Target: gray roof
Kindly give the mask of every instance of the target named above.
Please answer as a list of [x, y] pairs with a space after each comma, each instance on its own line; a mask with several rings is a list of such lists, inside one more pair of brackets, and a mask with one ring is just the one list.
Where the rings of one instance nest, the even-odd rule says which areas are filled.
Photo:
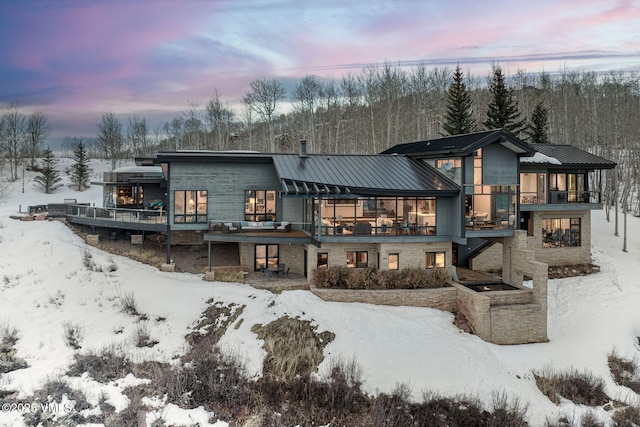
[[552, 161], [546, 162], [547, 165], [557, 167], [571, 167], [589, 169], [612, 169], [616, 166], [615, 162], [570, 145], [548, 144], [530, 144], [536, 151], [541, 153], [550, 158], [557, 160], [560, 164]]
[[533, 154], [531, 147], [526, 143], [503, 129], [495, 129], [486, 131], [460, 135], [449, 136], [430, 140], [414, 142], [410, 143], [398, 144], [382, 152], [382, 154], [404, 154], [417, 157], [428, 156], [454, 155], [465, 156], [469, 155], [479, 148], [496, 142], [500, 143], [518, 154], [529, 155]]
[[286, 192], [331, 194], [392, 195], [455, 195], [461, 189], [456, 183], [441, 174], [435, 169], [422, 161], [399, 155], [310, 155], [303, 157], [296, 154], [274, 154], [273, 159], [276, 170]]

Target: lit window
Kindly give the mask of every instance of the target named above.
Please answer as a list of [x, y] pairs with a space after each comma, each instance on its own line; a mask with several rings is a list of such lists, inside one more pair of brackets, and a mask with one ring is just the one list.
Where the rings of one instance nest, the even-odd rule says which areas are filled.
[[347, 253], [347, 267], [352, 268], [366, 268], [368, 265], [368, 251], [351, 251]]
[[398, 270], [399, 268], [399, 254], [397, 253], [390, 253], [388, 256], [388, 269], [391, 270]]
[[198, 191], [194, 190], [179, 190], [174, 192], [174, 223], [207, 223], [207, 190], [202, 190]]
[[445, 252], [427, 252], [425, 259], [425, 268], [429, 269], [438, 268], [445, 268]]

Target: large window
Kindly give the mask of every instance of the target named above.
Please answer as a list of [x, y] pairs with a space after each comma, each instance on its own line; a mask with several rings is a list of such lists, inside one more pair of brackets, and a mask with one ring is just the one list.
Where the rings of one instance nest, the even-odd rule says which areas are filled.
[[[313, 231], [322, 235], [351, 236], [373, 236], [418, 235], [435, 235], [437, 230], [437, 202], [435, 197], [364, 197], [352, 199], [328, 198], [315, 199], [313, 203], [313, 214], [310, 219], [313, 223]], [[318, 216], [320, 212], [320, 218], [318, 224]]]
[[245, 193], [245, 221], [275, 221], [276, 217], [276, 190], [247, 190]]
[[268, 244], [264, 245], [255, 245], [255, 263], [254, 270], [259, 271], [261, 266], [265, 268], [277, 268], [279, 263], [279, 245], [275, 244]]
[[347, 253], [347, 267], [352, 268], [366, 268], [368, 265], [368, 251], [351, 251]]
[[542, 219], [542, 233], [543, 247], [549, 248], [554, 247], [576, 247], [581, 246], [581, 222], [580, 218], [554, 218], [550, 219]]
[[563, 203], [565, 202], [574, 203], [589, 202], [589, 194], [586, 190], [587, 186], [586, 174], [582, 173], [549, 173], [549, 185], [550, 189], [551, 203]]
[[193, 190], [178, 190], [174, 192], [174, 223], [207, 223], [207, 190], [201, 190], [195, 191]]
[[521, 173], [520, 176], [520, 200], [521, 204], [547, 204], [546, 179], [546, 173]]
[[427, 252], [425, 255], [425, 268], [429, 269], [438, 268], [445, 268], [445, 256], [446, 256], [445, 252]]

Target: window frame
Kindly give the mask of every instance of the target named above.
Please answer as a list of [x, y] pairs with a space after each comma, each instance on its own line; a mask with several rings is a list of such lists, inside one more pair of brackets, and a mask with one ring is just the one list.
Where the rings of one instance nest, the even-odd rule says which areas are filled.
[[[426, 251], [425, 254], [425, 269], [446, 268], [446, 251]], [[441, 265], [439, 265], [438, 258], [441, 257]], [[429, 262], [429, 257], [432, 257], [431, 262]]]
[[[174, 190], [173, 195], [173, 203], [174, 207], [173, 214], [173, 220], [174, 224], [208, 224], [208, 190]], [[193, 208], [187, 207], [188, 202], [186, 201], [193, 202]], [[177, 202], [182, 201], [182, 206]]]
[[277, 214], [277, 190], [261, 189], [251, 189], [249, 190], [245, 190], [245, 197], [244, 220], [253, 222], [270, 221], [275, 221]]
[[[368, 251], [347, 251], [346, 256], [347, 254], [347, 268], [367, 268], [368, 266]], [[353, 257], [354, 261], [352, 265], [349, 264], [349, 259], [350, 261], [351, 255], [349, 254], [354, 254]], [[360, 262], [359, 260], [361, 255], [363, 255], [364, 253], [365, 258], [365, 262]]]
[[[556, 217], [552, 218], [542, 218], [541, 243], [542, 247], [546, 249], [550, 248], [571, 247], [582, 247], [582, 222], [580, 217]], [[559, 221], [559, 227], [553, 228], [553, 221]], [[545, 225], [550, 225], [547, 232]]]
[[[324, 268], [328, 268], [329, 267], [328, 258], [328, 252], [317, 252], [316, 255], [316, 269]], [[321, 258], [324, 258], [324, 261], [321, 265]]]
[[[396, 252], [397, 253], [389, 253], [388, 256], [388, 270], [395, 271], [399, 270], [400, 268], [400, 254]], [[392, 268], [392, 257], [395, 257], [395, 268]]]

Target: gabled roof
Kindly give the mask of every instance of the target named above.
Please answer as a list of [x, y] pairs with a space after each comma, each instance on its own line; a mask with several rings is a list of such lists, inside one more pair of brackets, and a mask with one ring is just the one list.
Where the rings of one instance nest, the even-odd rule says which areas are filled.
[[281, 181], [284, 193], [347, 195], [351, 194], [370, 195], [453, 195], [458, 194], [460, 187], [454, 182], [441, 174], [437, 170], [421, 161], [398, 155], [326, 155], [314, 154], [303, 157], [296, 154], [273, 154], [273, 159], [276, 171]]
[[612, 161], [590, 153], [584, 150], [569, 145], [551, 144], [529, 144], [538, 152], [544, 156], [535, 156], [531, 158], [520, 158], [521, 164], [540, 164], [557, 167], [571, 167], [587, 169], [615, 169], [616, 163]]
[[476, 150], [492, 143], [500, 143], [518, 154], [529, 155], [533, 155], [533, 150], [527, 143], [519, 139], [502, 129], [495, 129], [487, 131], [446, 137], [437, 139], [401, 144], [396, 145], [382, 152], [382, 154], [405, 154], [414, 157], [430, 157], [442, 155], [467, 156], [471, 154]]

